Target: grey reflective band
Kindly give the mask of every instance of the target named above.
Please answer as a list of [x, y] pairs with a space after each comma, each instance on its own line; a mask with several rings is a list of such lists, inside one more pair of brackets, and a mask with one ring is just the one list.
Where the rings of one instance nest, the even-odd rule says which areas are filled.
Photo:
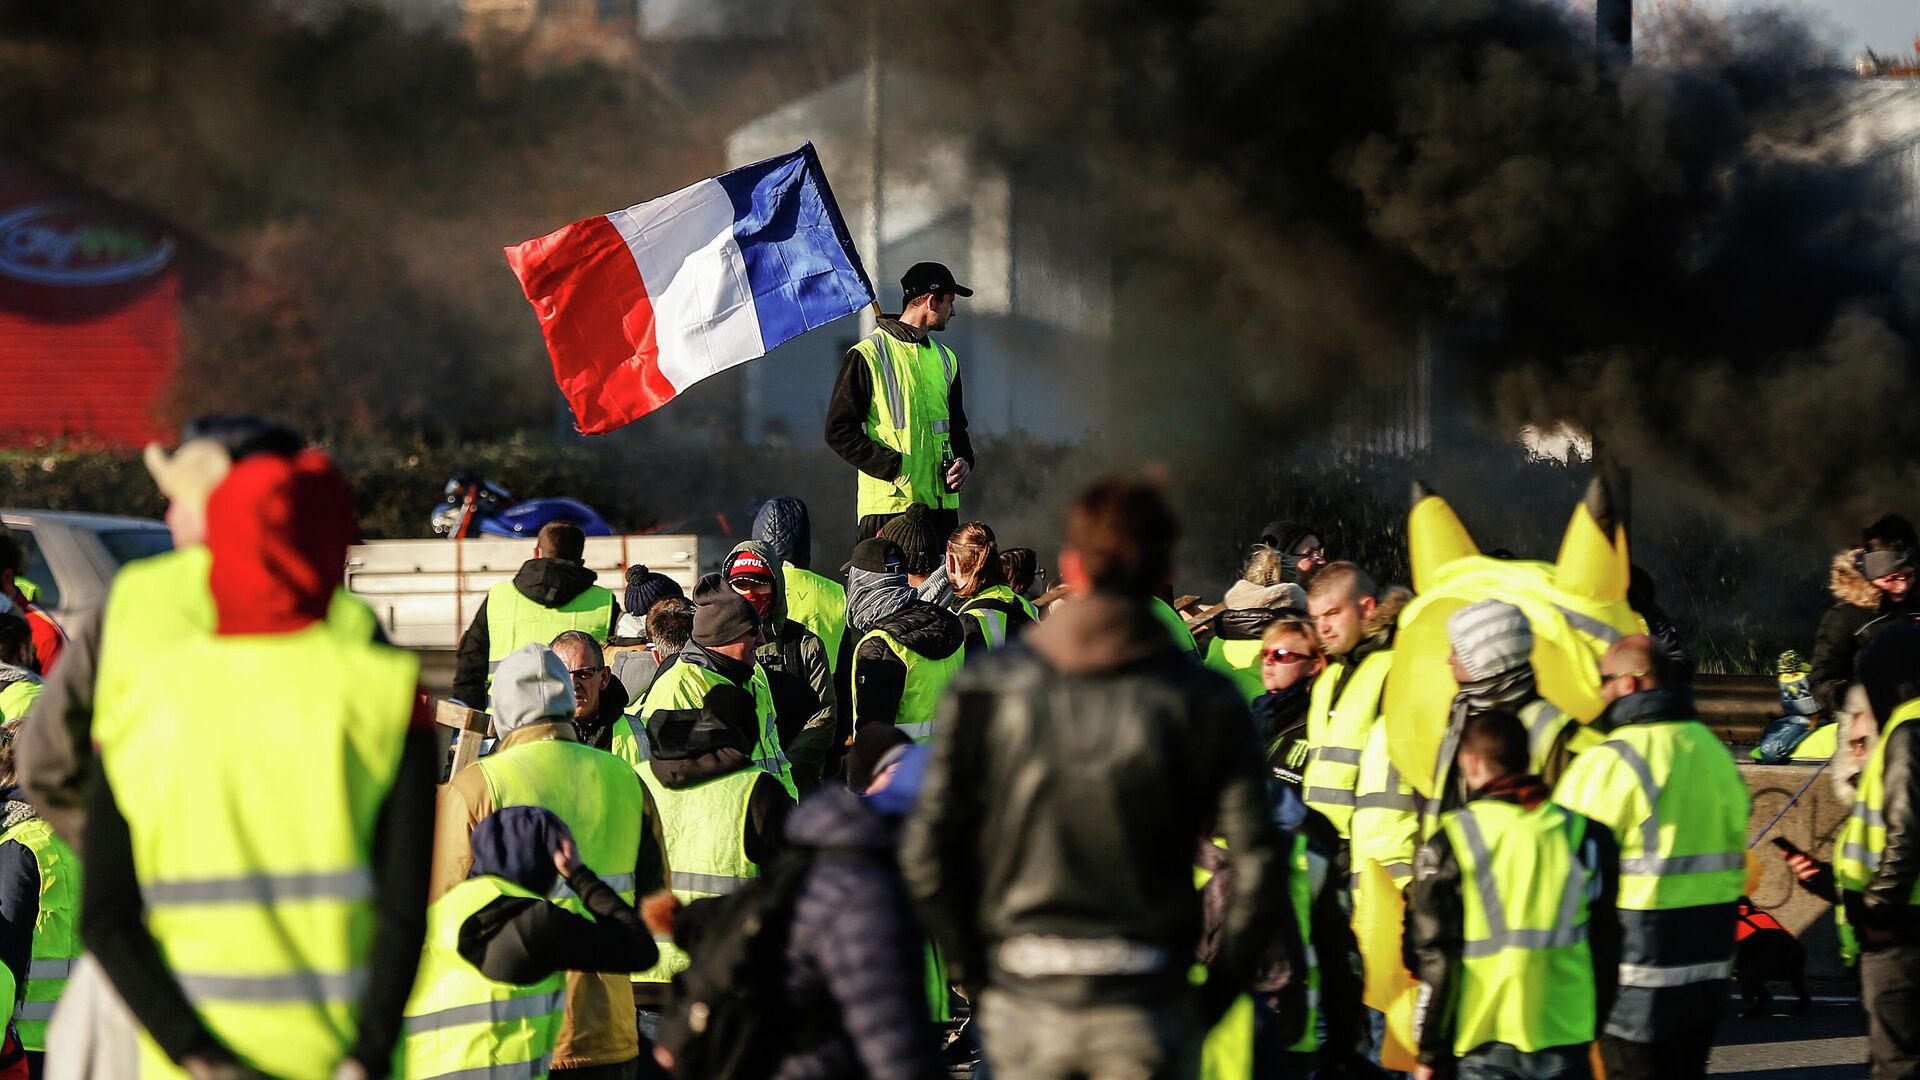
[[1356, 797], [1354, 805], [1359, 809], [1380, 809], [1400, 811], [1410, 813], [1419, 811], [1419, 802], [1416, 796], [1392, 791], [1363, 794]]
[[142, 895], [149, 906], [235, 903], [268, 904], [310, 900], [354, 901], [370, 897], [373, 890], [372, 871], [361, 868], [327, 873], [259, 874], [236, 877], [170, 880], [144, 883], [141, 887]]
[[1625, 874], [1647, 876], [1731, 871], [1745, 868], [1744, 856], [1739, 853], [1726, 852], [1672, 857], [1644, 857], [1620, 860], [1620, 873]]
[[1310, 804], [1316, 803], [1340, 806], [1354, 806], [1357, 798], [1352, 790], [1318, 787], [1307, 787], [1303, 794], [1303, 799]]
[[281, 975], [244, 975], [197, 973], [175, 971], [174, 975], [187, 997], [198, 1004], [208, 1001], [233, 1001], [255, 1003], [328, 1002], [356, 1004], [367, 983], [365, 971], [340, 973], [300, 972]]
[[1842, 853], [1842, 857], [1860, 864], [1870, 871], [1877, 871], [1882, 857], [1879, 852], [1870, 850], [1863, 845], [1855, 843], [1849, 843], [1844, 846]]
[[1380, 864], [1391, 878], [1412, 877], [1413, 869], [1411, 862], [1398, 861], [1396, 862]]
[[[600, 880], [617, 893], [633, 892], [638, 881], [634, 872], [602, 876]], [[578, 894], [564, 881], [558, 881], [549, 893], [548, 900], [579, 900]]]
[[1671, 874], [1724, 872], [1745, 868], [1744, 854], [1737, 852], [1704, 853], [1684, 856], [1660, 856], [1660, 822], [1657, 803], [1663, 788], [1654, 781], [1650, 765], [1638, 751], [1624, 742], [1609, 741], [1601, 745], [1617, 753], [1635, 774], [1649, 806], [1649, 812], [1641, 827], [1642, 855], [1619, 860], [1621, 875], [1652, 876]]
[[565, 1010], [567, 995], [564, 988], [552, 993], [489, 1001], [452, 1007], [425, 1014], [404, 1017], [405, 1030], [408, 1036], [467, 1024], [482, 1023], [489, 1024], [528, 1019], [561, 1013]]
[[931, 421], [931, 428], [934, 433], [939, 434], [950, 433], [952, 429], [951, 420], [943, 419]]
[[27, 975], [28, 981], [68, 979], [73, 963], [71, 959], [31, 959]]
[[486, 666], [486, 670], [489, 675], [494, 674], [497, 670], [501, 662], [502, 661], [489, 661]]
[[[1553, 927], [1513, 929], [1509, 926], [1497, 887], [1489, 868], [1491, 856], [1475, 814], [1469, 805], [1459, 812], [1457, 819], [1474, 861], [1474, 877], [1488, 930], [1486, 938], [1464, 941], [1463, 956], [1486, 957], [1508, 949], [1542, 949], [1574, 946], [1588, 938], [1588, 924], [1580, 915], [1580, 899], [1584, 888], [1576, 885], [1571, 875], [1564, 885], [1559, 909]], [[1563, 819], [1562, 827], [1571, 853], [1575, 847], [1572, 834], [1573, 821], [1570, 815]], [[1576, 870], [1585, 870], [1576, 857], [1572, 862]]]
[[897, 729], [915, 739], [930, 737], [934, 726], [932, 720], [914, 723], [904, 724], [896, 724]]
[[1867, 806], [1864, 802], [1856, 801], [1849, 813], [1849, 817], [1859, 820], [1869, 828], [1885, 828], [1885, 823], [1884, 813], [1881, 809]]
[[14, 1015], [16, 1020], [33, 1022], [38, 1021], [49, 1021], [53, 1014], [57, 1001], [27, 1001], [20, 1004], [16, 1009]]
[[765, 771], [772, 773], [778, 773], [788, 766], [789, 760], [786, 754], [782, 751], [769, 758], [756, 759], [755, 765]]
[[717, 895], [726, 895], [735, 892], [752, 878], [677, 871], [671, 871], [671, 884], [673, 889], [691, 892], [699, 892]]
[[1359, 749], [1335, 746], [1314, 747], [1313, 754], [1315, 758], [1337, 764], [1354, 765], [1359, 766], [1363, 752]]
[[551, 1054], [546, 1054], [532, 1061], [522, 1063], [486, 1065], [423, 1077], [419, 1080], [528, 1080], [549, 1074]]
[[1619, 985], [1645, 988], [1665, 988], [1683, 986], [1729, 978], [1732, 974], [1733, 962], [1730, 960], [1689, 965], [1665, 966], [1630, 964], [1619, 964]]
[[940, 352], [942, 357], [946, 381], [950, 385], [955, 377], [955, 368], [956, 362], [952, 353], [943, 345], [935, 344]]
[[1598, 619], [1567, 607], [1555, 604], [1556, 609], [1572, 628], [1607, 643], [1615, 642], [1624, 636], [1622, 631]]
[[873, 336], [876, 361], [881, 377], [889, 408], [889, 419], [894, 427], [901, 428], [906, 426], [904, 398], [895, 367], [885, 341], [886, 336], [883, 331], [876, 330]]

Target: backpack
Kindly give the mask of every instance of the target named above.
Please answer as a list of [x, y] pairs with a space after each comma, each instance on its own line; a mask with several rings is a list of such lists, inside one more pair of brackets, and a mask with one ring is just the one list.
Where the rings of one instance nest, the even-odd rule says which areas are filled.
[[790, 1009], [785, 1001], [786, 955], [796, 904], [810, 871], [824, 856], [873, 860], [869, 852], [837, 849], [792, 847], [782, 852], [760, 876], [729, 895], [691, 904], [680, 914], [694, 932], [679, 942], [692, 958], [690, 967], [675, 977], [657, 1040], [672, 1053], [676, 1080], [763, 1080], [787, 1054], [825, 1041], [840, 1032], [839, 1009], [829, 998]]

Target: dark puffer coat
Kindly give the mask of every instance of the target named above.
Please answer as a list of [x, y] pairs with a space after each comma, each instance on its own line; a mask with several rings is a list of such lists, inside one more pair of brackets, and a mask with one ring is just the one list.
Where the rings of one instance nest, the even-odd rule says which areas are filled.
[[944, 1075], [924, 988], [925, 939], [894, 863], [898, 824], [872, 809], [862, 798], [835, 785], [806, 800], [794, 813], [786, 828], [791, 845], [858, 852], [858, 857], [824, 854], [810, 871], [798, 897], [786, 957], [788, 1003], [792, 1012], [830, 998], [838, 1008], [841, 1030], [811, 1048], [790, 1053], [775, 1069], [775, 1080], [824, 1080], [865, 1076], [877, 1080], [934, 1080]]
[[1848, 688], [1858, 679], [1858, 659], [1878, 636], [1894, 627], [1920, 620], [1920, 593], [1911, 592], [1902, 602], [1892, 602], [1861, 575], [1856, 562], [1863, 549], [1855, 548], [1837, 554], [1831, 566], [1829, 588], [1837, 602], [1823, 617], [1817, 631], [1810, 676], [1815, 699], [1821, 708], [1830, 712], [1842, 707]]

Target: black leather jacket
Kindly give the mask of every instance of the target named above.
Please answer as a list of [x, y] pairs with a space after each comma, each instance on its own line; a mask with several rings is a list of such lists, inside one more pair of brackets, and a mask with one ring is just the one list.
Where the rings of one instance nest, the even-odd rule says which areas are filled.
[[1920, 935], [1920, 909], [1912, 904], [1915, 883], [1920, 880], [1920, 760], [1920, 719], [1903, 723], [1886, 738], [1883, 779], [1883, 809], [1887, 834], [1879, 865], [1863, 893], [1845, 895], [1849, 920], [1857, 926]]

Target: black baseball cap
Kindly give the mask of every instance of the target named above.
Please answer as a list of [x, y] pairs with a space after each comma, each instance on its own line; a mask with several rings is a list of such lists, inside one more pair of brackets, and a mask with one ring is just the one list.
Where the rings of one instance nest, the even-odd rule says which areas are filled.
[[971, 297], [972, 290], [956, 282], [950, 270], [942, 264], [930, 262], [921, 262], [911, 267], [902, 278], [903, 303], [925, 294], [952, 293], [962, 297]]

